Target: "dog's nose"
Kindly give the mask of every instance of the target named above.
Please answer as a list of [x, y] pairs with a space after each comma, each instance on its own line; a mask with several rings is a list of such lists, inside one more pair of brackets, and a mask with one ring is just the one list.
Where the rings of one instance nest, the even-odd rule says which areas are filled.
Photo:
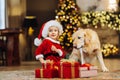
[[73, 44], [73, 48], [77, 48], [77, 45], [75, 44]]
[[77, 48], [77, 46], [73, 46], [73, 48]]

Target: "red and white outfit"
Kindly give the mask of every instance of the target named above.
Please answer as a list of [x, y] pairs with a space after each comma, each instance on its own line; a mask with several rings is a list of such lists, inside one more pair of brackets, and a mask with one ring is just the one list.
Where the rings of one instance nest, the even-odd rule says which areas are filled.
[[[48, 33], [48, 31], [49, 27], [54, 26], [59, 28], [59, 35], [61, 35], [63, 31], [62, 25], [57, 21], [55, 20], [51, 20], [49, 21], [44, 24], [43, 25], [40, 31], [40, 35], [39, 33], [38, 38], [35, 38], [34, 43], [37, 47], [38, 46], [35, 52], [36, 59], [39, 60], [40, 57], [41, 59], [41, 57], [45, 59], [46, 60], [53, 60], [55, 62], [60, 61], [60, 59], [65, 57], [65, 53], [62, 48], [59, 41], [57, 41], [49, 37], [47, 37]], [[51, 47], [54, 46], [58, 49], [58, 53], [56, 53], [56, 52], [51, 50]], [[43, 37], [45, 39], [42, 40], [39, 38]]]
[[[59, 41], [56, 41], [48, 37], [44, 39], [40, 46], [39, 45], [35, 52], [36, 58], [36, 59], [40, 59], [38, 58], [43, 57], [45, 60], [49, 60], [47, 59], [52, 60], [55, 62], [60, 61], [60, 59], [65, 57], [65, 54], [61, 46]], [[58, 50], [59, 48], [59, 53], [57, 53], [53, 51], [51, 51], [51, 48], [53, 44]]]

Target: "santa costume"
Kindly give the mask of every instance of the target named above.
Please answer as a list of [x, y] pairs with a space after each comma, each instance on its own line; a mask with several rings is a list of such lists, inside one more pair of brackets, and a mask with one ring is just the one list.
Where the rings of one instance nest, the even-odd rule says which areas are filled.
[[[38, 38], [35, 38], [34, 43], [37, 47], [38, 46], [35, 52], [36, 59], [39, 60], [40, 57], [41, 59], [41, 57], [45, 59], [43, 60], [51, 60], [55, 62], [60, 61], [62, 57], [63, 59], [65, 57], [65, 53], [60, 44], [60, 42], [53, 39], [47, 36], [48, 35], [48, 31], [49, 27], [53, 26], [58, 27], [59, 31], [59, 35], [61, 35], [63, 31], [62, 25], [57, 21], [55, 20], [51, 20], [47, 22], [43, 24], [43, 25], [40, 30], [40, 35], [39, 33]], [[56, 47], [58, 50], [59, 48], [59, 53], [55, 53], [57, 52], [51, 50], [52, 45]], [[45, 39], [41, 40], [41, 38], [42, 37]]]

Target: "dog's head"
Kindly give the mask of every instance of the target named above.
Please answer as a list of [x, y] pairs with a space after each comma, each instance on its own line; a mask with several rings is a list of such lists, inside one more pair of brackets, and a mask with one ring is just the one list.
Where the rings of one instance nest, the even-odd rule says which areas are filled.
[[89, 44], [90, 40], [90, 38], [87, 33], [84, 29], [79, 29], [79, 30], [75, 32], [72, 36], [73, 42], [73, 47], [78, 48], [82, 48], [84, 45]]

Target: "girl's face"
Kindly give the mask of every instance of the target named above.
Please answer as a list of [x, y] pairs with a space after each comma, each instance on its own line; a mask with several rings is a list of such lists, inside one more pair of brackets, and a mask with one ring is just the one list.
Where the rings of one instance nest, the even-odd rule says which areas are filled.
[[53, 39], [56, 40], [58, 39], [59, 35], [59, 31], [57, 27], [53, 26], [51, 26], [48, 30], [48, 36]]

